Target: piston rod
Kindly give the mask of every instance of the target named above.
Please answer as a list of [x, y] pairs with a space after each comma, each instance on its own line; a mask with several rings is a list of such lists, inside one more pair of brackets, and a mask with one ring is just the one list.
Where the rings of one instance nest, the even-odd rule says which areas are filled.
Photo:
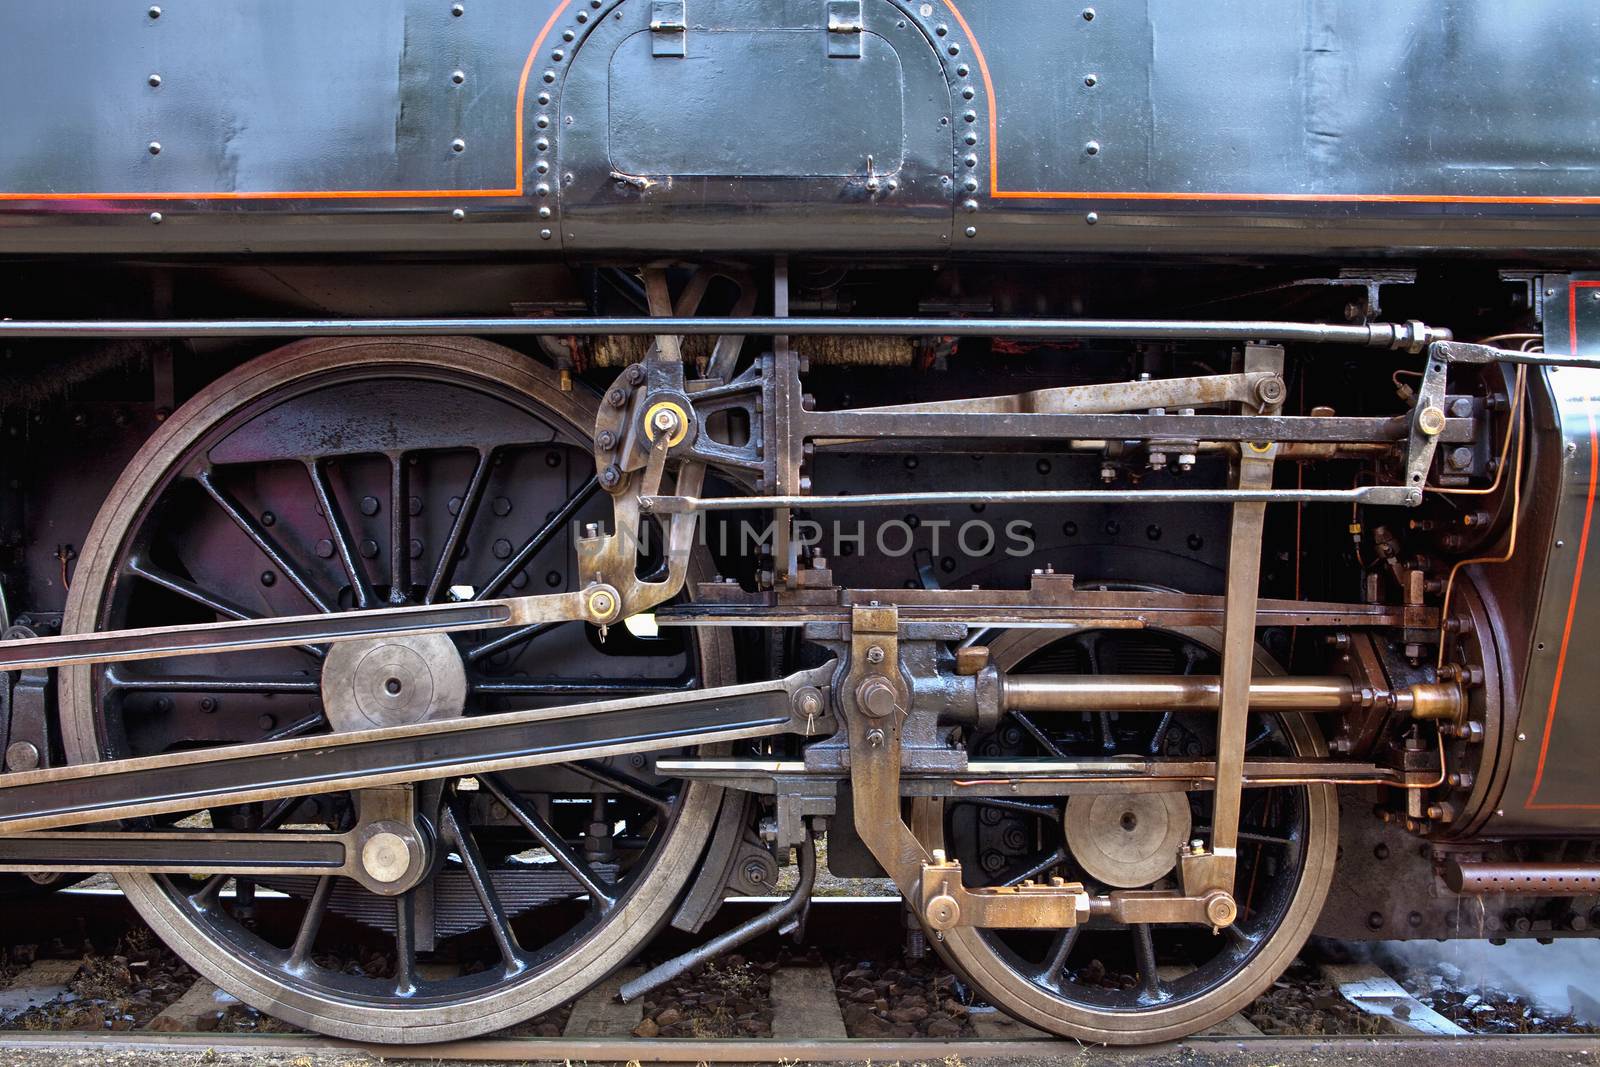
[[[1221, 680], [1219, 676], [1183, 675], [1050, 675], [1001, 674], [1000, 702], [1007, 711], [1215, 712], [1220, 706]], [[1249, 707], [1254, 711], [1343, 712], [1363, 702], [1361, 690], [1346, 677], [1258, 677], [1251, 681]], [[1368, 700], [1375, 699], [1374, 690], [1368, 689]]]

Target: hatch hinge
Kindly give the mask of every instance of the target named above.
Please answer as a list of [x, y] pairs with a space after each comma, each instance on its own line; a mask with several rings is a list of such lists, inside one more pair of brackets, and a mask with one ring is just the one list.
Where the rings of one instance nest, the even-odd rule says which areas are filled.
[[652, 53], [653, 57], [682, 58], [687, 56], [687, 31], [686, 0], [652, 0], [652, 15], [650, 25], [652, 36]]
[[862, 54], [862, 40], [864, 31], [862, 5], [861, 0], [826, 0], [827, 55], [832, 58], [860, 58]]

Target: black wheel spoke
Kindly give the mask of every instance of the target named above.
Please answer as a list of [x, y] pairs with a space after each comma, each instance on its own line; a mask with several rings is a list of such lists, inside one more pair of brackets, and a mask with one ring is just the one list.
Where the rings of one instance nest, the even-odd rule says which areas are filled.
[[320, 711], [281, 728], [263, 735], [259, 740], [265, 741], [286, 739], [305, 735], [314, 732], [319, 727], [325, 725], [327, 721], [325, 715]]
[[197, 473], [194, 478], [234, 523], [256, 546], [277, 569], [282, 572], [312, 605], [322, 612], [330, 612], [334, 609], [314, 588], [308, 579], [258, 523], [233, 496], [216, 484], [209, 469]]
[[327, 477], [326, 464], [321, 459], [307, 460], [306, 468], [337, 554], [350, 582], [355, 605], [359, 610], [376, 606], [376, 596], [372, 589], [348, 525]]
[[469, 663], [477, 661], [501, 651], [528, 641], [561, 625], [558, 621], [532, 624], [512, 630], [486, 642], [464, 651], [464, 659]]
[[576, 879], [590, 897], [592, 905], [602, 911], [609, 911], [617, 902], [615, 887], [607, 884], [571, 846], [524, 799], [497, 776], [490, 775], [479, 778], [539, 844]]
[[492, 599], [498, 595], [517, 573], [542, 551], [555, 536], [562, 531], [577, 513], [598, 490], [598, 478], [592, 475], [546, 522], [522, 547], [509, 558], [501, 568], [474, 596], [474, 600]]
[[130, 675], [113, 668], [106, 671], [105, 680], [108, 687], [128, 691], [178, 692], [219, 692], [316, 694], [320, 692], [320, 683], [312, 679], [279, 677], [275, 678], [229, 677], [177, 675], [170, 676], [150, 675]]
[[416, 928], [417, 912], [415, 905], [415, 889], [401, 894], [395, 898], [395, 993], [399, 996], [410, 996], [417, 992]]
[[491, 933], [501, 954], [505, 970], [510, 973], [523, 969], [523, 955], [492, 879], [490, 872], [464, 818], [455, 802], [445, 804], [441, 814], [446, 834], [452, 843], [484, 912]]
[[1065, 862], [1069, 857], [1069, 850], [1063, 845], [1034, 860], [1021, 872], [1008, 878], [1001, 884], [1007, 886], [1017, 885], [1025, 881], [1036, 880], [1052, 868]]
[[318, 878], [303, 915], [288, 957], [288, 966], [293, 970], [299, 970], [307, 966], [324, 917], [327, 912], [335, 879], [331, 875]]
[[[257, 620], [263, 617], [204, 589], [194, 583], [153, 566], [137, 557], [133, 557], [127, 565], [128, 572], [201, 605], [224, 617], [236, 620]], [[323, 658], [326, 654], [321, 647], [309, 646], [297, 646], [298, 650], [315, 658]]]
[[1023, 727], [1046, 752], [1050, 756], [1060, 759], [1066, 758], [1066, 753], [1025, 713], [1014, 711], [1009, 714], [1017, 723]]
[[1133, 937], [1136, 956], [1142, 988], [1146, 996], [1152, 999], [1160, 998], [1162, 985], [1157, 966], [1152, 927], [1149, 923], [1140, 923], [1129, 926]]
[[590, 761], [581, 761], [566, 765], [569, 770], [607, 786], [622, 794], [646, 804], [664, 816], [672, 811], [673, 797], [652, 786], [598, 762]]
[[1073, 926], [1059, 931], [1052, 940], [1044, 960], [1035, 976], [1036, 980], [1053, 987], [1059, 987], [1067, 962], [1083, 928], [1079, 926]]
[[390, 455], [391, 471], [390, 498], [390, 578], [389, 604], [397, 606], [408, 603], [410, 599], [411, 571], [409, 548], [410, 510], [409, 475], [407, 459], [403, 452]]
[[423, 599], [425, 603], [436, 603], [449, 585], [467, 532], [471, 526], [486, 487], [494, 452], [481, 450], [467, 488], [460, 498], [460, 504]]

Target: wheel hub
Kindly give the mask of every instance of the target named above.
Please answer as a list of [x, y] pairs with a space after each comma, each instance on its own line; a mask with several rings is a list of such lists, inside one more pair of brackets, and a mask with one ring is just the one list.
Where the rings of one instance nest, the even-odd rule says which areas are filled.
[[1111, 887], [1132, 888], [1148, 885], [1170, 872], [1176, 864], [1179, 847], [1190, 837], [1191, 819], [1187, 795], [1179, 791], [1141, 794], [1075, 795], [1067, 800], [1064, 820], [1065, 835], [1074, 858], [1093, 879]]
[[321, 692], [327, 717], [335, 730], [343, 732], [404, 725], [458, 717], [464, 709], [468, 689], [463, 661], [455, 642], [442, 633], [337, 643], [329, 649], [322, 671]]

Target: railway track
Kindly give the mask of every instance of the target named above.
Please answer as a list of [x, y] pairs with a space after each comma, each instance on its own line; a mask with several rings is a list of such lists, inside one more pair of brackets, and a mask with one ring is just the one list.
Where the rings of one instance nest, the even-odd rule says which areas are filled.
[[[526, 1025], [493, 1037], [431, 1045], [401, 1046], [339, 1041], [308, 1033], [244, 1032], [273, 1022], [227, 1010], [237, 1004], [203, 979], [190, 979], [184, 992], [132, 1029], [81, 1030], [82, 1016], [58, 1015], [64, 1029], [8, 1029], [50, 1025], [48, 1013], [23, 1019], [26, 1009], [70, 1002], [82, 960], [41, 958], [17, 971], [0, 994], [0, 1063], [21, 1065], [249, 1064], [490, 1063], [858, 1063], [1025, 1064], [1046, 1062], [1234, 1065], [1276, 1063], [1431, 1065], [1445, 1058], [1462, 1067], [1511, 1063], [1588, 1064], [1600, 1061], [1600, 1036], [1581, 1034], [1470, 1034], [1412, 997], [1388, 974], [1371, 964], [1330, 963], [1304, 966], [1286, 986], [1318, 980], [1344, 999], [1342, 1026], [1351, 1032], [1290, 1035], [1264, 1033], [1251, 1022], [1252, 1010], [1188, 1040], [1148, 1048], [1114, 1049], [1055, 1039], [976, 1002], [966, 1009], [960, 1034], [947, 1037], [861, 1036], [863, 1013], [850, 1011], [860, 983], [850, 982], [865, 964], [843, 976], [812, 958], [778, 949], [775, 941], [750, 947], [769, 977], [762, 990], [766, 1034], [745, 1037], [661, 1036], [646, 1008], [665, 1020], [660, 1003], [647, 998], [623, 1005], [614, 994], [633, 971], [625, 969], [559, 1012], [559, 1032], [549, 1037]], [[134, 921], [124, 899], [112, 889], [56, 893], [25, 925], [14, 914], [0, 921], [0, 937], [10, 946], [26, 935], [47, 943], [103, 943]], [[848, 945], [854, 956], [895, 959], [899, 901], [883, 898], [819, 898], [813, 909], [808, 942], [833, 956]], [[762, 905], [760, 899], [730, 900], [722, 921], [732, 924]], [[262, 900], [261, 922], [276, 922], [270, 897]], [[650, 951], [671, 951], [673, 938], [667, 934]]]

